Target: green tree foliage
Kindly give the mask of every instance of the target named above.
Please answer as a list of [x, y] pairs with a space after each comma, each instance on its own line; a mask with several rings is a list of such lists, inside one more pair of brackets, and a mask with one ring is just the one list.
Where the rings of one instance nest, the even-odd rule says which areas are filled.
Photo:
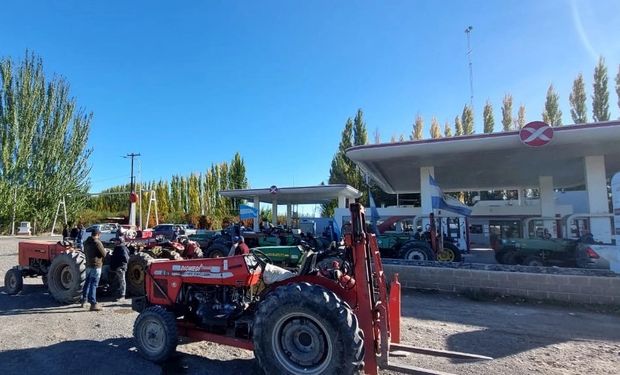
[[[238, 215], [238, 204], [244, 202], [234, 202], [217, 194], [221, 190], [248, 188], [245, 165], [242, 156], [237, 152], [230, 163], [225, 162], [212, 165], [204, 174], [193, 173], [188, 176], [173, 175], [170, 181], [144, 182], [138, 185], [138, 190], [142, 190], [143, 194], [141, 202], [143, 216], [147, 213], [150, 190], [155, 190], [159, 217], [159, 222], [185, 222], [197, 225], [204, 223], [209, 227], [219, 227], [224, 220], [231, 220]], [[117, 216], [127, 216], [129, 185], [125, 184], [104, 190], [101, 195], [90, 200], [89, 209]], [[155, 223], [154, 208], [151, 209], [150, 226]], [[146, 223], [147, 218], [143, 217], [143, 222]]]
[[434, 116], [431, 121], [431, 125], [430, 132], [431, 138], [436, 139], [441, 138], [442, 136], [440, 126], [436, 118]]
[[452, 137], [452, 129], [450, 124], [447, 120], [444, 127], [444, 136], [447, 137]]
[[462, 121], [460, 117], [456, 115], [454, 123], [455, 129], [455, 136], [459, 136], [464, 135], [464, 133]]
[[354, 145], [364, 145], [368, 144], [368, 138], [367, 133], [366, 124], [363, 117], [363, 111], [359, 108], [353, 122], [354, 126], [353, 127]]
[[483, 112], [483, 120], [484, 130], [483, 128], [484, 133], [492, 133], [494, 130], [494, 122], [493, 111], [491, 103], [487, 101], [484, 107]]
[[82, 209], [87, 200], [89, 166], [87, 162], [92, 150], [86, 148], [92, 115], [79, 107], [75, 98], [71, 95], [68, 82], [59, 75], [49, 79], [45, 75], [42, 59], [27, 51], [24, 58], [17, 63], [10, 58], [0, 59], [0, 223], [4, 224], [2, 231], [9, 232], [14, 208], [17, 220], [32, 221], [36, 231], [50, 229], [58, 203], [65, 196], [69, 218], [75, 218], [78, 211]]
[[594, 72], [594, 80], [593, 84], [594, 92], [592, 97], [593, 101], [592, 103], [593, 109], [593, 119], [595, 122], [606, 121], [610, 120], [608, 83], [607, 69], [604, 58], [600, 57]]
[[502, 124], [504, 133], [512, 130], [513, 122], [512, 115], [513, 99], [511, 94], [505, 94], [502, 104]]
[[[365, 183], [362, 175], [351, 160], [346, 155], [346, 150], [353, 146], [368, 144], [366, 124], [363, 118], [363, 111], [359, 108], [354, 119], [348, 118], [342, 133], [338, 149], [332, 160], [331, 165], [329, 179], [329, 184], [348, 184], [362, 191]], [[334, 201], [323, 205], [321, 211], [323, 216], [331, 216], [338, 203]], [[366, 204], [367, 197], [362, 197], [362, 203]], [[397, 141], [393, 135], [393, 141]]]
[[559, 95], [555, 91], [553, 85], [551, 84], [548, 89], [545, 104], [545, 108], [542, 114], [543, 120], [545, 122], [551, 126], [562, 126], [562, 113], [559, 107]]
[[516, 124], [517, 129], [520, 129], [524, 127], [526, 123], [526, 110], [524, 105], [520, 105], [519, 110], [518, 108], [518, 113], [517, 117]]
[[587, 123], [587, 113], [586, 102], [587, 98], [585, 90], [585, 85], [583, 77], [581, 72], [574, 81], [571, 93], [569, 99], [571, 110], [570, 110], [573, 121], [576, 124]]
[[461, 118], [463, 131], [463, 135], [469, 135], [474, 134], [474, 116], [472, 108], [470, 106], [466, 105], [463, 110]]
[[424, 121], [421, 115], [417, 114], [413, 127], [413, 129], [412, 133], [410, 137], [411, 140], [421, 140], [423, 137], [423, 131]]

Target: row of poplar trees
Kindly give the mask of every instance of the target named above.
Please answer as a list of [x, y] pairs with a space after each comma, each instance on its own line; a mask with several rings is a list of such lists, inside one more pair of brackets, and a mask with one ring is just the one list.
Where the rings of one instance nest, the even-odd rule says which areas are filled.
[[[241, 201], [220, 196], [217, 191], [223, 190], [249, 188], [245, 164], [241, 155], [237, 152], [231, 161], [214, 164], [204, 173], [193, 173], [188, 176], [175, 175], [169, 180], [152, 181], [136, 185], [136, 191], [142, 191], [141, 200], [138, 204], [138, 209], [142, 209], [143, 219], [143, 224], [146, 224], [151, 191], [155, 191], [159, 222], [190, 223], [203, 228], [220, 228], [223, 222], [236, 220], [238, 214]], [[106, 216], [127, 215], [128, 207], [128, 194], [106, 194], [128, 192], [130, 189], [129, 185], [121, 185], [104, 190], [101, 195], [91, 199], [88, 205], [91, 212], [85, 212], [81, 220], [86, 221], [104, 220]], [[155, 224], [155, 209], [153, 205], [148, 219], [150, 228]]]
[[92, 114], [81, 108], [71, 94], [69, 85], [64, 78], [56, 75], [48, 76], [44, 72], [42, 59], [31, 52], [26, 52], [24, 58], [17, 62], [10, 58], [0, 59], [0, 232], [11, 234], [13, 221], [30, 221], [36, 233], [50, 228], [60, 201], [64, 198], [69, 216], [73, 216], [84, 207], [87, 200], [89, 166], [87, 162], [91, 151], [87, 145]]
[[[595, 122], [609, 121], [611, 117], [609, 104], [608, 71], [604, 58], [601, 56], [594, 70], [591, 100], [591, 119], [588, 115], [588, 96], [584, 79], [581, 73], [574, 79], [571, 92], [569, 96], [570, 115], [574, 124], [583, 124], [591, 120]], [[460, 116], [456, 116], [453, 124], [446, 122], [443, 127], [435, 117], [432, 118], [429, 132], [430, 138], [438, 138], [474, 134], [474, 113], [470, 106], [466, 104]], [[520, 130], [526, 123], [526, 110], [524, 105], [520, 105], [515, 118], [513, 111], [513, 98], [511, 94], [506, 94], [502, 100], [501, 113], [501, 127], [502, 131]], [[552, 83], [547, 90], [545, 103], [541, 118], [551, 126], [563, 126], [562, 118], [563, 114], [560, 108], [560, 98]], [[491, 133], [495, 131], [495, 120], [493, 106], [488, 99], [483, 109], [483, 133]], [[409, 140], [420, 140], [424, 138], [424, 119], [418, 114], [414, 122]], [[620, 65], [615, 78], [615, 89], [618, 100], [617, 104], [620, 109]], [[392, 136], [391, 142], [406, 141], [406, 136], [401, 134], [399, 138]], [[375, 134], [375, 143], [381, 142], [378, 130]]]

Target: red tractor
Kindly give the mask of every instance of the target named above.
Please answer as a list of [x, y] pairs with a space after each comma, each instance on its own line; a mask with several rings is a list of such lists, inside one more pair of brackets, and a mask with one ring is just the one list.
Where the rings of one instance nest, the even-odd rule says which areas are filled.
[[19, 242], [18, 249], [19, 265], [8, 270], [5, 276], [5, 287], [8, 294], [17, 294], [22, 290], [24, 277], [36, 277], [41, 276], [43, 284], [47, 286], [52, 296], [61, 303], [74, 303], [78, 301], [81, 295], [85, 279], [85, 258], [82, 252], [71, 247], [71, 245], [58, 242], [32, 240]]
[[351, 204], [352, 224], [350, 233], [346, 234], [344, 246], [317, 253], [306, 251], [297, 271], [292, 272], [273, 265], [268, 256], [256, 249], [247, 255], [229, 257], [174, 261], [155, 261], [148, 266], [146, 274], [146, 296], [134, 299], [131, 306], [140, 313], [135, 322], [133, 332], [139, 352], [153, 362], [164, 362], [176, 349], [179, 336], [252, 350], [261, 368], [268, 374], [349, 374], [363, 372], [376, 375], [381, 368], [419, 374], [437, 374], [430, 370], [388, 363], [389, 352], [396, 350], [469, 359], [490, 359], [484, 356], [419, 348], [399, 344], [400, 292], [395, 282], [388, 307], [388, 294], [379, 251], [374, 235], [366, 233], [363, 206]]

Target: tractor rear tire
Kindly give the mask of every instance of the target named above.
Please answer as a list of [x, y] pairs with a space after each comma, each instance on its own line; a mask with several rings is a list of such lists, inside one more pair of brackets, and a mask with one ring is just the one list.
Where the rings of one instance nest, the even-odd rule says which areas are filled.
[[59, 302], [67, 304], [76, 303], [80, 300], [86, 276], [86, 263], [84, 253], [77, 251], [60, 254], [54, 258], [48, 272], [48, 288], [51, 295]]
[[543, 261], [540, 257], [536, 256], [529, 256], [524, 260], [523, 265], [527, 266], [540, 267], [544, 266], [544, 262]]
[[134, 324], [133, 333], [137, 349], [144, 358], [153, 362], [160, 363], [168, 359], [176, 350], [178, 342], [178, 335], [175, 316], [170, 312], [159, 306], [153, 306], [147, 308], [140, 313]]
[[7, 294], [12, 295], [18, 294], [23, 288], [23, 281], [22, 272], [16, 268], [12, 268], [7, 271], [5, 275], [4, 283]]
[[436, 259], [433, 253], [432, 249], [422, 245], [410, 244], [410, 245], [406, 244], [400, 249], [401, 258], [406, 260], [427, 261], [432, 261]]
[[228, 249], [221, 243], [214, 243], [213, 245], [208, 248], [206, 254], [205, 258], [217, 258], [229, 256], [228, 255], [230, 249]]
[[147, 267], [151, 264], [154, 258], [146, 252], [138, 252], [130, 257], [127, 265], [126, 280], [126, 293], [133, 296], [141, 296], [145, 295], [145, 276]]
[[358, 373], [363, 369], [364, 350], [363, 333], [359, 326], [357, 318], [351, 309], [334, 293], [322, 287], [306, 283], [295, 283], [278, 287], [267, 295], [259, 305], [253, 325], [254, 352], [260, 366], [266, 374], [340, 375]]

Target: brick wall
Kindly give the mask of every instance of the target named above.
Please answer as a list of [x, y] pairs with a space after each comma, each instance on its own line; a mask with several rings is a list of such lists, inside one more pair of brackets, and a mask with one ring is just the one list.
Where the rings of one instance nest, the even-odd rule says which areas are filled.
[[468, 269], [416, 266], [406, 265], [384, 264], [384, 269], [390, 281], [393, 273], [399, 273], [400, 282], [403, 288], [426, 289], [450, 292], [478, 292], [490, 295], [515, 296], [536, 300], [545, 300], [576, 303], [615, 305], [620, 306], [620, 277], [589, 276], [583, 275], [563, 275], [520, 272], [493, 271]]

